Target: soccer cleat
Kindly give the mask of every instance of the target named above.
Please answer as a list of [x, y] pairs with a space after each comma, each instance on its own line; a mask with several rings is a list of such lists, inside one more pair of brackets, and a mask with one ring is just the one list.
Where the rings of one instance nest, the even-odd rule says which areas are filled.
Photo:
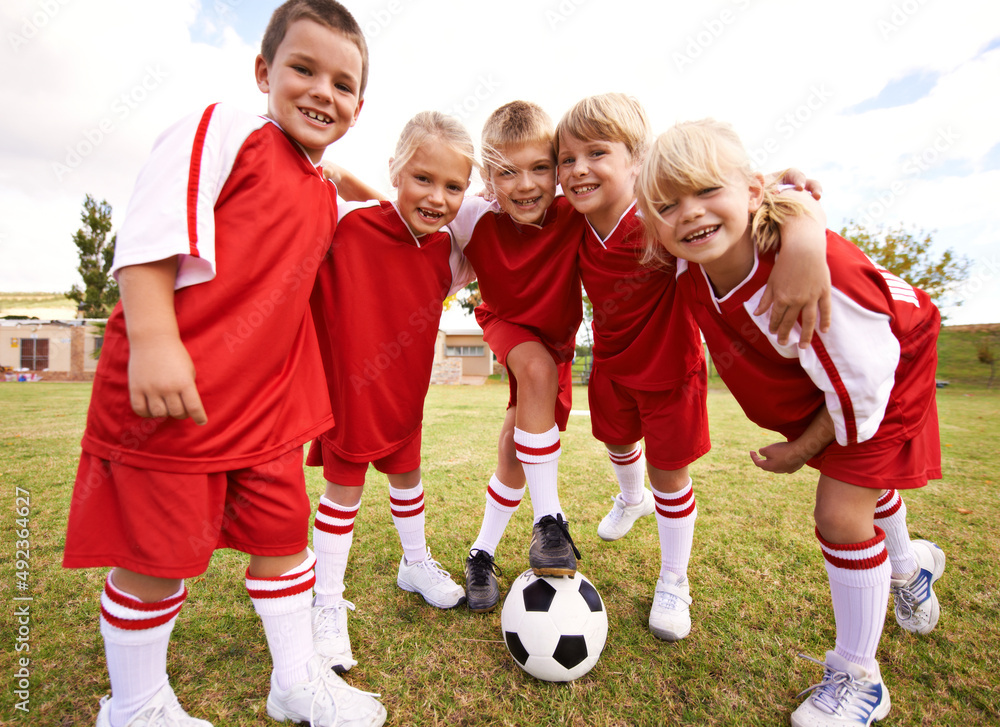
[[889, 694], [882, 681], [878, 667], [872, 673], [832, 652], [827, 652], [825, 662], [800, 654], [799, 656], [824, 667], [823, 680], [800, 693], [799, 696], [812, 692], [791, 716], [792, 727], [867, 727], [888, 715], [891, 705]]
[[[130, 718], [124, 727], [212, 727], [211, 723], [203, 720], [190, 717], [181, 706], [168, 682], [136, 713]], [[96, 727], [111, 727], [110, 717], [112, 697], [104, 696], [100, 702], [100, 709], [96, 723]]]
[[445, 571], [438, 562], [434, 560], [428, 548], [424, 560], [407, 565], [405, 557], [401, 558], [397, 579], [397, 585], [407, 591], [419, 593], [428, 604], [444, 609], [451, 608], [462, 603], [466, 597], [464, 589], [452, 580], [449, 572]]
[[311, 658], [307, 665], [309, 679], [292, 685], [287, 691], [280, 689], [272, 671], [271, 686], [266, 705], [268, 715], [278, 721], [306, 722], [314, 727], [378, 727], [384, 724], [387, 710], [374, 698], [380, 695], [362, 691], [350, 686], [332, 670], [328, 661], [317, 655]]
[[465, 565], [466, 581], [467, 605], [472, 612], [483, 613], [493, 611], [496, 607], [500, 598], [500, 593], [497, 576], [503, 573], [496, 564], [492, 555], [479, 549], [470, 552]]
[[933, 590], [933, 585], [942, 575], [945, 569], [945, 554], [939, 546], [927, 540], [916, 540], [911, 543], [918, 567], [914, 574], [907, 579], [891, 579], [889, 588], [894, 596], [896, 622], [905, 630], [913, 633], [926, 634], [932, 631], [938, 622], [940, 611], [938, 599]]
[[344, 673], [357, 663], [353, 658], [348, 627], [348, 610], [355, 611], [355, 604], [342, 599], [331, 606], [312, 606], [312, 627], [314, 648], [317, 654], [328, 660], [334, 671]]
[[657, 582], [649, 618], [649, 630], [658, 638], [669, 641], [678, 641], [684, 638], [691, 632], [691, 621], [689, 607], [692, 602], [687, 578], [682, 578], [668, 571], [665, 576], [660, 577]]
[[534, 524], [529, 551], [529, 565], [536, 576], [573, 576], [576, 572], [577, 560], [582, 557], [569, 534], [568, 524], [560, 513], [555, 516], [547, 515]]
[[634, 524], [640, 518], [652, 514], [655, 509], [655, 502], [652, 491], [644, 487], [642, 499], [638, 504], [632, 505], [626, 504], [621, 493], [613, 498], [614, 505], [598, 526], [597, 533], [604, 541], [612, 541], [620, 539], [629, 532]]

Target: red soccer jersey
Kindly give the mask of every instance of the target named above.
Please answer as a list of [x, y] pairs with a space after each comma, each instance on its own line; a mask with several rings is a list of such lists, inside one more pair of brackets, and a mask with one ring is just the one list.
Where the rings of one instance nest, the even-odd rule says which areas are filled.
[[927, 295], [875, 264], [851, 243], [827, 231], [827, 261], [831, 272], [833, 307], [829, 333], [814, 333], [811, 348], [798, 349], [798, 324], [784, 346], [768, 330], [768, 315], [753, 315], [774, 264], [774, 252], [759, 255], [751, 276], [722, 299], [717, 299], [702, 267], [680, 260], [678, 266], [679, 303], [691, 308], [704, 334], [716, 369], [751, 420], [792, 440], [800, 436], [825, 403], [835, 424], [837, 444], [848, 447], [868, 442], [864, 449], [884, 447], [887, 442], [906, 442], [921, 431], [934, 405], [937, 332], [941, 316]]
[[633, 204], [607, 238], [602, 241], [591, 226], [587, 223], [579, 258], [582, 281], [593, 307], [594, 355], [595, 366], [611, 379], [631, 388], [647, 391], [660, 391], [679, 385], [704, 365], [704, 356], [696, 323], [687, 307], [675, 305], [676, 286], [674, 272], [642, 265], [644, 231]]
[[562, 362], [572, 361], [575, 351], [575, 340], [582, 318], [582, 295], [577, 256], [585, 218], [575, 212], [564, 197], [557, 197], [546, 212], [540, 225], [520, 225], [494, 205], [481, 210], [464, 252], [477, 274], [482, 302], [474, 312], [480, 325], [486, 332], [491, 321], [497, 319], [523, 327], [541, 339]]
[[117, 243], [114, 269], [179, 256], [175, 309], [181, 337], [194, 362], [197, 386], [209, 420], [203, 427], [186, 420], [140, 418], [131, 411], [127, 376], [129, 345], [120, 303], [110, 317], [93, 388], [83, 449], [100, 457], [143, 468], [171, 472], [223, 472], [270, 461], [329, 428], [331, 419], [327, 397], [315, 395], [326, 386], [308, 302], [316, 269], [329, 248], [336, 224], [336, 191], [281, 129], [266, 119], [218, 105], [176, 124], [161, 136], [139, 177]]
[[424, 400], [430, 383], [436, 339], [445, 298], [472, 280], [448, 231], [444, 230], [416, 238], [390, 202], [354, 207], [340, 217], [330, 260], [320, 268], [312, 302], [336, 425], [320, 438], [340, 456], [351, 461], [371, 461], [386, 456], [405, 444], [420, 431]]

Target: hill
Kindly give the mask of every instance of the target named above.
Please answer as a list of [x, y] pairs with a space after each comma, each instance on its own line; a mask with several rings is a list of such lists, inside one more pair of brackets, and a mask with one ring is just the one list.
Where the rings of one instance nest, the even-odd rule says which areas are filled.
[[[938, 354], [939, 358], [937, 378], [950, 383], [980, 387], [986, 387], [990, 377], [990, 366], [977, 360], [979, 347], [985, 339], [990, 342], [995, 353], [1000, 357], [1000, 323], [947, 326], [942, 329], [938, 344]], [[1000, 380], [994, 382], [994, 387], [1000, 387]]]

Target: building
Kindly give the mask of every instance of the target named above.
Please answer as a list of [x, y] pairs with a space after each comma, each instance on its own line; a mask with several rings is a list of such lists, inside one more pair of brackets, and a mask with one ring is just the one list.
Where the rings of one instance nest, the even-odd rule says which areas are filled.
[[97, 364], [96, 355], [103, 341], [103, 328], [96, 325], [104, 322], [96, 320], [52, 320], [12, 319], [0, 321], [0, 366], [6, 381], [30, 380], [69, 381], [88, 381], [93, 379]]
[[[103, 320], [53, 320], [12, 319], [0, 321], [0, 359], [4, 380], [93, 381], [98, 356], [103, 341]], [[432, 383], [480, 383], [493, 372], [493, 354], [485, 343], [481, 328], [440, 329], [437, 335]]]

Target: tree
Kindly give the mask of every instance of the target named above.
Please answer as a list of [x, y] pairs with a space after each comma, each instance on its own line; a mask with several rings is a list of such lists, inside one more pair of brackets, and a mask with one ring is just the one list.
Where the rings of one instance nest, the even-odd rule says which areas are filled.
[[455, 299], [464, 311], [471, 314], [482, 300], [479, 290], [478, 281], [473, 281], [456, 294]]
[[968, 278], [971, 262], [963, 256], [958, 256], [950, 249], [945, 250], [937, 260], [931, 254], [932, 235], [921, 230], [912, 233], [902, 226], [885, 228], [881, 226], [872, 231], [852, 220], [840, 232], [841, 236], [852, 241], [875, 262], [928, 294], [939, 308], [945, 305], [961, 306], [962, 300], [954, 297], [955, 289]]
[[114, 256], [116, 235], [108, 239], [112, 226], [110, 205], [104, 199], [99, 203], [88, 194], [85, 198], [81, 219], [84, 225], [73, 236], [74, 243], [78, 249], [80, 263], [77, 269], [83, 280], [83, 289], [74, 284], [66, 296], [79, 304], [79, 309], [86, 318], [107, 318], [119, 297], [118, 285], [109, 274]]

